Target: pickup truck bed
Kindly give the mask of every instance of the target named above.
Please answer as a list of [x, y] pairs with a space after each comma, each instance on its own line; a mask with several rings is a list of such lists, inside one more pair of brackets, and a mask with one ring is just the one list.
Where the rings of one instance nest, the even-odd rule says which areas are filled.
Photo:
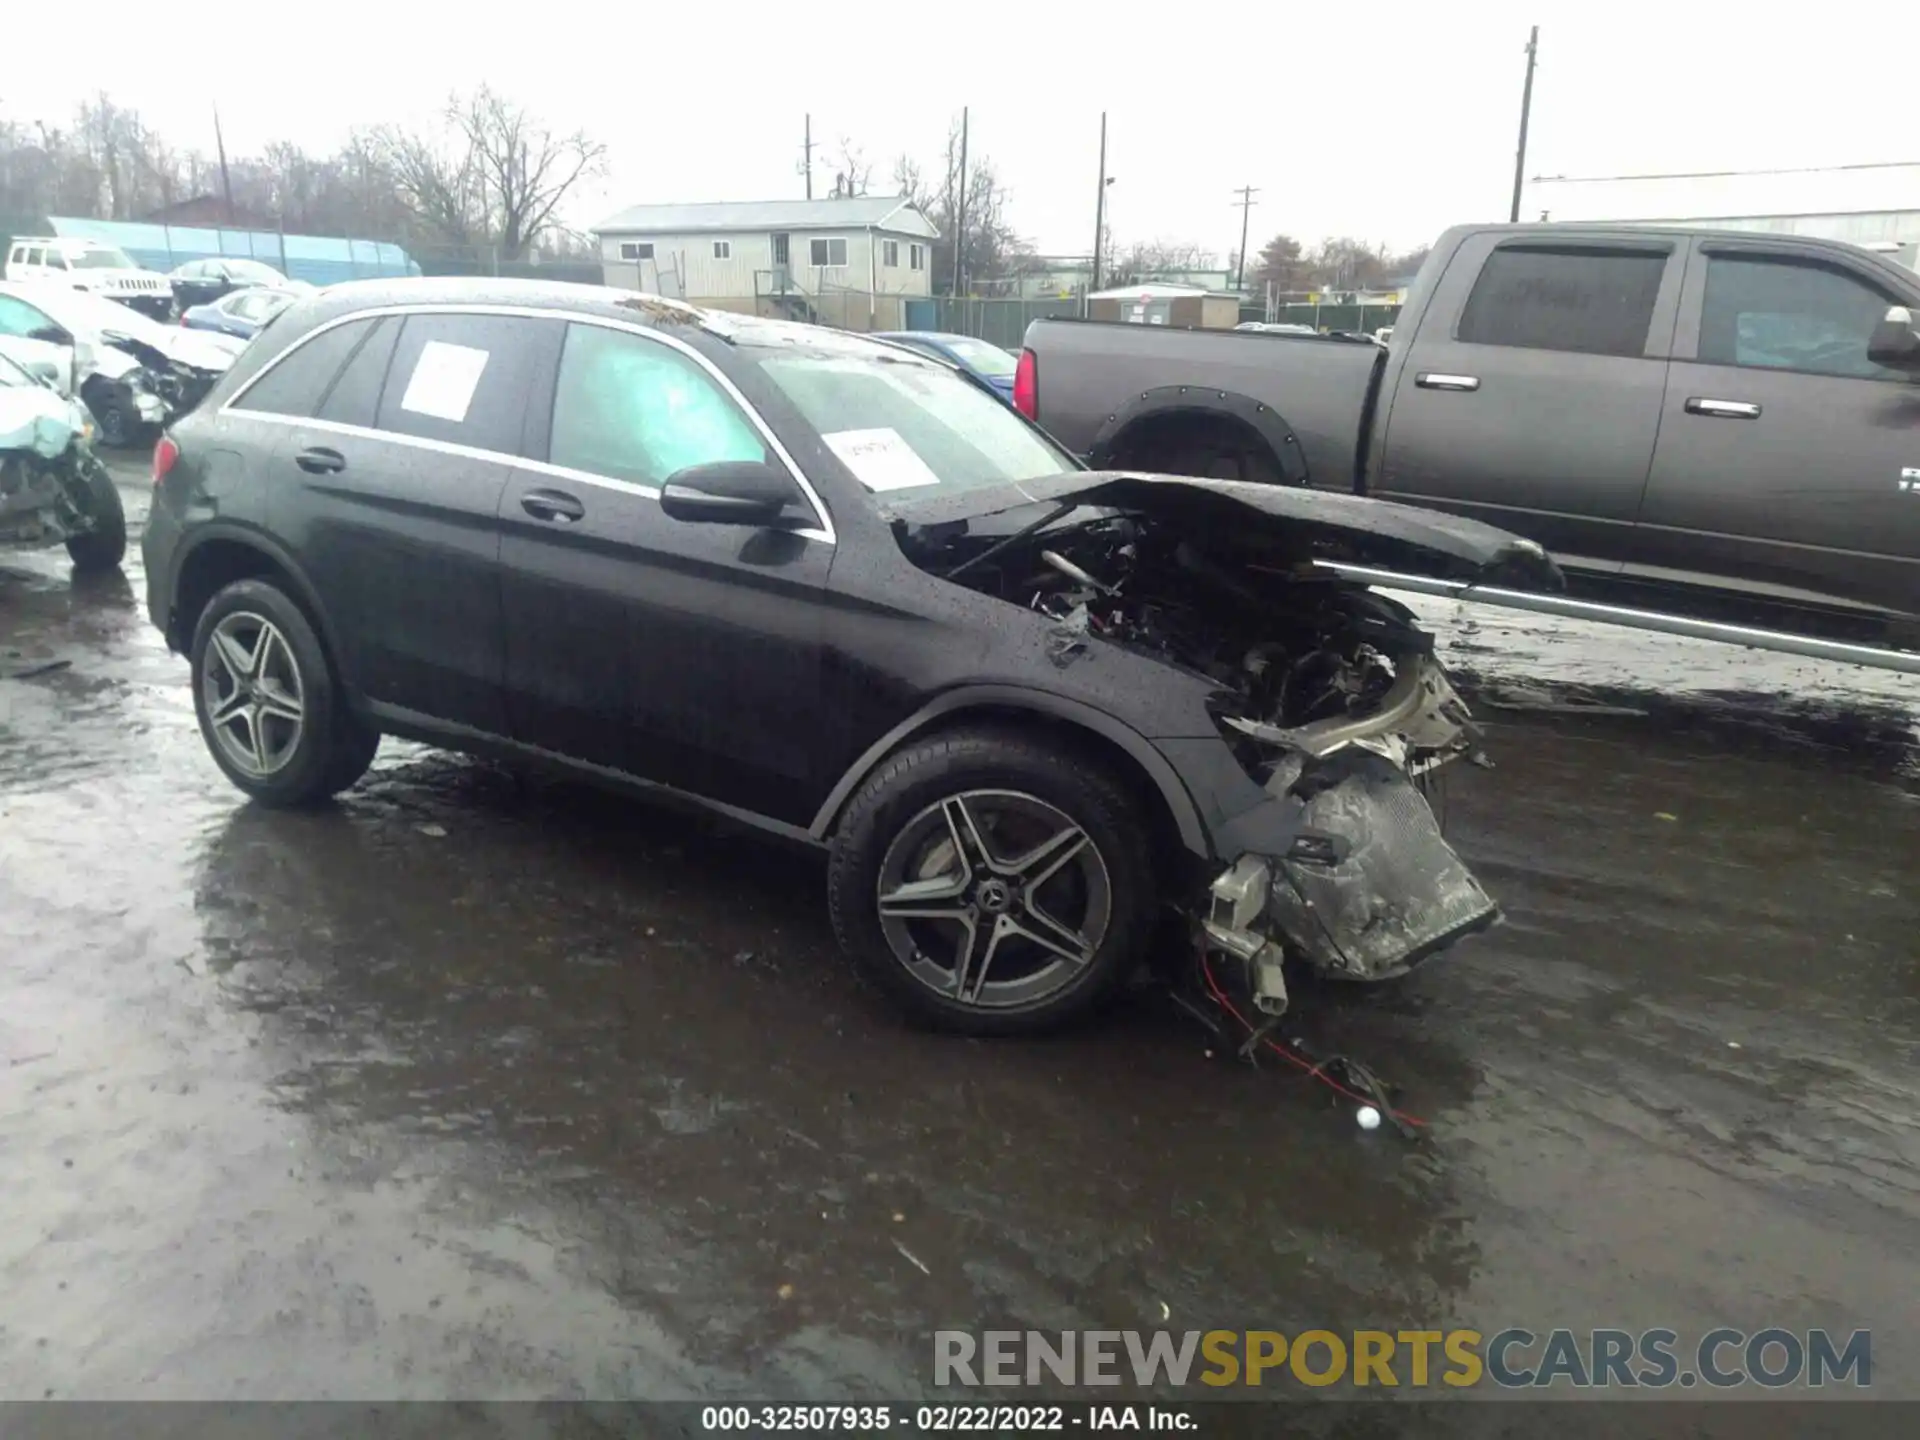
[[1906, 358], [1885, 348], [1890, 307], [1920, 308], [1920, 277], [1866, 250], [1798, 237], [1646, 227], [1459, 226], [1436, 244], [1385, 347], [1359, 340], [1044, 319], [1028, 329], [1025, 357], [1034, 419], [1098, 468], [1155, 470], [1346, 490], [1471, 515], [1537, 540], [1556, 554], [1576, 593], [1683, 614], [1880, 644], [1920, 646], [1920, 340]]

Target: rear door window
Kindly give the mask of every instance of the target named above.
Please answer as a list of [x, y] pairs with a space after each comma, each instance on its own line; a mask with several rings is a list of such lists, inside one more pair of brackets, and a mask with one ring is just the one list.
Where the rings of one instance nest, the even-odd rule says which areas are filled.
[[378, 322], [372, 318], [343, 324], [321, 332], [294, 347], [230, 403], [233, 409], [306, 419], [313, 417], [319, 404], [347, 360]]
[[565, 327], [562, 321], [515, 316], [452, 313], [410, 315], [400, 332], [378, 409], [377, 426], [383, 431], [511, 455], [520, 455], [529, 395], [549, 380]]
[[1624, 357], [1644, 355], [1652, 317], [1668, 259], [1666, 253], [1595, 248], [1506, 246], [1492, 252], [1477, 279], [1458, 324], [1457, 339], [1464, 343]]
[[372, 328], [347, 361], [321, 402], [317, 417], [322, 420], [371, 428], [375, 425], [380, 398], [402, 323], [400, 316], [386, 316], [374, 321]]

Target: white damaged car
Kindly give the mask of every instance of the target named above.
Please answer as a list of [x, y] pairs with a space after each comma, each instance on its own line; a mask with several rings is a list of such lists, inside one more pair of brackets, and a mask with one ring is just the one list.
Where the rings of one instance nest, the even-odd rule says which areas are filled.
[[108, 472], [92, 449], [93, 424], [83, 405], [0, 352], [0, 546], [38, 547], [64, 543], [77, 573], [117, 567], [125, 554], [127, 534], [123, 504]]
[[81, 291], [63, 291], [47, 285], [0, 283], [0, 335], [52, 347], [62, 358], [59, 388], [82, 401], [98, 425], [101, 443], [113, 447], [136, 444], [196, 405], [230, 365], [245, 343], [225, 335], [158, 324], [123, 306]]

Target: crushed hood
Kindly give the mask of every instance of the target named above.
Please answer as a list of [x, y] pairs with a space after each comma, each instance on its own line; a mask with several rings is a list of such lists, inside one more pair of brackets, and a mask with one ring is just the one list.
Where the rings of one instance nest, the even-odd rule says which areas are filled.
[[1538, 543], [1468, 518], [1360, 496], [1251, 482], [1120, 472], [1076, 471], [1005, 485], [939, 493], [895, 492], [884, 497], [886, 513], [911, 525], [935, 525], [980, 519], [1029, 506], [1075, 502], [1092, 507], [1146, 515], [1180, 527], [1218, 553], [1251, 550], [1269, 564], [1332, 561], [1429, 576], [1537, 590], [1563, 591], [1565, 577]]
[[41, 385], [0, 384], [0, 451], [24, 451], [49, 459], [61, 455], [86, 426], [85, 416], [78, 406], [60, 394]]
[[[103, 346], [133, 357], [139, 364], [161, 370], [169, 360], [204, 372], [223, 373], [230, 367], [241, 346], [228, 338], [199, 330], [156, 328], [138, 335], [118, 332], [102, 332]], [[112, 369], [110, 365], [103, 364], [98, 367], [104, 371]]]

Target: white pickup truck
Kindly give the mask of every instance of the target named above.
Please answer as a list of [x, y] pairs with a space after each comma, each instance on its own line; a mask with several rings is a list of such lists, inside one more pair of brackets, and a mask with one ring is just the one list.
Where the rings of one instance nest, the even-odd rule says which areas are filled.
[[52, 237], [14, 237], [9, 247], [4, 278], [14, 283], [55, 284], [125, 304], [159, 321], [170, 319], [173, 303], [173, 289], [167, 277], [141, 267], [120, 248], [98, 241]]

